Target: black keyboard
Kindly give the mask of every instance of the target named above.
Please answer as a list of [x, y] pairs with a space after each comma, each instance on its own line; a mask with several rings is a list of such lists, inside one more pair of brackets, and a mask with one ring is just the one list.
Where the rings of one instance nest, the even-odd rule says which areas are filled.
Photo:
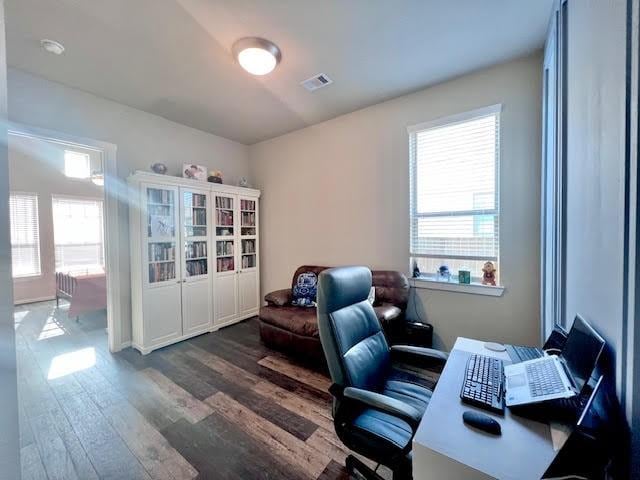
[[513, 363], [518, 363], [543, 357], [544, 353], [541, 349], [533, 347], [516, 345], [506, 345], [507, 352], [509, 355]]
[[463, 402], [488, 410], [502, 413], [504, 410], [503, 385], [504, 381], [504, 374], [503, 363], [501, 360], [481, 355], [472, 354], [469, 359], [466, 367], [464, 380], [460, 395]]

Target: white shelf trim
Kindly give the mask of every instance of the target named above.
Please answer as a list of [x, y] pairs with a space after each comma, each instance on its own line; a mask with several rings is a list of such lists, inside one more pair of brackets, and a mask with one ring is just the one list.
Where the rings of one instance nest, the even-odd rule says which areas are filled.
[[411, 286], [416, 288], [456, 292], [470, 294], [490, 296], [499, 297], [503, 295], [505, 287], [501, 286], [493, 286], [478, 284], [480, 283], [463, 284], [451, 282], [444, 282], [422, 277], [420, 278], [411, 278], [409, 281]]

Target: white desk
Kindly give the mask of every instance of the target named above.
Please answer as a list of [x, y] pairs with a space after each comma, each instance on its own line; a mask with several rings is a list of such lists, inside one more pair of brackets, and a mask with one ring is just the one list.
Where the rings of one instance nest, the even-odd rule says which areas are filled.
[[[413, 480], [484, 480], [493, 478], [519, 480], [540, 479], [557, 454], [554, 450], [549, 425], [514, 416], [507, 408], [504, 415], [496, 414], [462, 403], [459, 396], [467, 360], [472, 352], [503, 359], [510, 364], [510, 359], [506, 352], [495, 352], [484, 348], [484, 342], [465, 338], [458, 338], [447, 362], [413, 441]], [[476, 410], [491, 416], [501, 424], [502, 436], [495, 436], [467, 427], [462, 420], [462, 413], [467, 410]]]

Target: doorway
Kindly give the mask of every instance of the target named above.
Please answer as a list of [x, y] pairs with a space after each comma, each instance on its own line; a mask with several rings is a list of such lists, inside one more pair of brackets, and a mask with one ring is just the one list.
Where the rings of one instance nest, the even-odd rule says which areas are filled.
[[30, 127], [13, 125], [9, 130], [10, 203], [14, 283], [14, 302], [16, 306], [16, 326], [34, 317], [32, 328], [41, 328], [38, 336], [43, 338], [74, 332], [90, 332], [105, 351], [115, 352], [121, 349], [120, 326], [121, 318], [118, 273], [118, 235], [115, 145]]

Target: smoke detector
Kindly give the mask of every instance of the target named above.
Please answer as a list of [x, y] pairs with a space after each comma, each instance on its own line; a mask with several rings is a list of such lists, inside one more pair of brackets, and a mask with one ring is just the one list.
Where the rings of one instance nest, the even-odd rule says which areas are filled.
[[311, 92], [331, 84], [333, 81], [325, 74], [321, 73], [309, 78], [305, 80], [300, 83], [305, 89]]
[[42, 39], [40, 43], [42, 48], [47, 52], [56, 55], [61, 55], [65, 50], [64, 46], [60, 43], [53, 40], [47, 39]]

